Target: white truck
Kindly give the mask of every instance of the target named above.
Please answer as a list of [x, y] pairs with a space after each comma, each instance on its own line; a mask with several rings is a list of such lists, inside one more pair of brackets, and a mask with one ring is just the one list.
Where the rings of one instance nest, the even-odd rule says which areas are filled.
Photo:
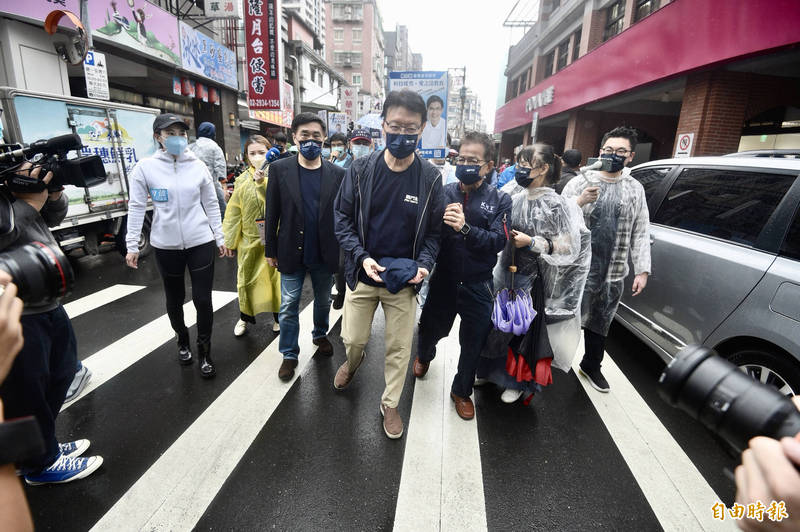
[[[99, 242], [115, 242], [118, 250], [124, 253], [128, 197], [128, 176], [135, 163], [155, 152], [156, 145], [152, 135], [152, 123], [160, 110], [116, 103], [35, 92], [7, 87], [0, 87], [0, 103], [6, 143], [30, 143], [37, 140], [72, 133], [79, 134], [83, 144], [81, 155], [98, 155], [102, 160], [107, 173], [106, 182], [91, 188], [64, 187], [69, 200], [69, 210], [62, 224], [52, 230], [64, 252], [82, 248], [87, 255], [97, 254]], [[152, 212], [147, 213], [139, 246], [143, 254], [150, 252], [149, 233]]]

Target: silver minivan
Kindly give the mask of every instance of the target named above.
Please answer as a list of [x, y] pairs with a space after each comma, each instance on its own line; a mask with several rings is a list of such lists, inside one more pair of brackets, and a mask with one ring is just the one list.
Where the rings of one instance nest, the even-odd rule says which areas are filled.
[[637, 297], [630, 296], [631, 274], [616, 317], [621, 323], [649, 345], [667, 362], [686, 344], [701, 344], [715, 349], [757, 380], [774, 386], [787, 395], [800, 394], [800, 177], [800, 159], [734, 156], [680, 158], [647, 162], [632, 169], [632, 176], [643, 185], [650, 213], [652, 270], [646, 289]]

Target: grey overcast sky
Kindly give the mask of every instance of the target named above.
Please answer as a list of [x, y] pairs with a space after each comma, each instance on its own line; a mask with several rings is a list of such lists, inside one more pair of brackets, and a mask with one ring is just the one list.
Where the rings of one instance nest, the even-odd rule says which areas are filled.
[[409, 30], [409, 41], [412, 51], [423, 55], [423, 69], [428, 70], [445, 70], [449, 68], [466, 66], [466, 83], [480, 98], [483, 117], [489, 132], [493, 130], [498, 91], [502, 73], [505, 69], [508, 47], [522, 36], [522, 30], [505, 28], [502, 24], [516, 0], [494, 0], [490, 2], [483, 0], [377, 0], [385, 31], [393, 31], [396, 25], [406, 25]]

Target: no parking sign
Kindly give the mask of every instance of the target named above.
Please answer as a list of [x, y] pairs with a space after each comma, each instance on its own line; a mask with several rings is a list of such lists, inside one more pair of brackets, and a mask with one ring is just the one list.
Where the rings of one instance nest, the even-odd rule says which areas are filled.
[[678, 135], [678, 139], [676, 145], [675, 157], [688, 157], [690, 156], [693, 144], [694, 133], [682, 133]]

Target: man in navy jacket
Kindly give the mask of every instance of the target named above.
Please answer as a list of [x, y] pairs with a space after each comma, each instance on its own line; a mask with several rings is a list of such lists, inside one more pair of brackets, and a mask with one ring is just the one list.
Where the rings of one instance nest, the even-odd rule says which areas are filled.
[[463, 136], [456, 164], [456, 176], [460, 181], [444, 186], [446, 208], [443, 219], [441, 248], [419, 324], [418, 355], [414, 362], [413, 373], [419, 379], [426, 374], [435, 354], [437, 342], [448, 335], [457, 313], [461, 316], [459, 336], [461, 351], [457, 372], [451, 387], [451, 396], [459, 416], [468, 420], [474, 418], [474, 406], [470, 398], [481, 351], [490, 332], [493, 303], [492, 271], [497, 260], [497, 255], [506, 245], [507, 238], [506, 227], [510, 218], [511, 198], [488, 183], [487, 179], [493, 174], [494, 142], [485, 133], [469, 132]]
[[[336, 234], [345, 256], [345, 275], [349, 289], [345, 297], [341, 335], [348, 358], [335, 375], [334, 388], [341, 390], [348, 386], [365, 356], [364, 348], [369, 338], [375, 309], [380, 301], [386, 320], [385, 387], [380, 406], [384, 419], [383, 428], [388, 438], [397, 439], [403, 435], [403, 423], [397, 411], [410, 356], [416, 319], [416, 295], [422, 281], [432, 269], [438, 252], [443, 206], [441, 178], [437, 168], [416, 155], [415, 150], [426, 121], [426, 104], [417, 93], [405, 90], [390, 92], [383, 106], [383, 126], [388, 148], [354, 161], [346, 174], [335, 203]], [[392, 281], [405, 274], [396, 288]], [[402, 267], [395, 268], [391, 263], [401, 263]]]

